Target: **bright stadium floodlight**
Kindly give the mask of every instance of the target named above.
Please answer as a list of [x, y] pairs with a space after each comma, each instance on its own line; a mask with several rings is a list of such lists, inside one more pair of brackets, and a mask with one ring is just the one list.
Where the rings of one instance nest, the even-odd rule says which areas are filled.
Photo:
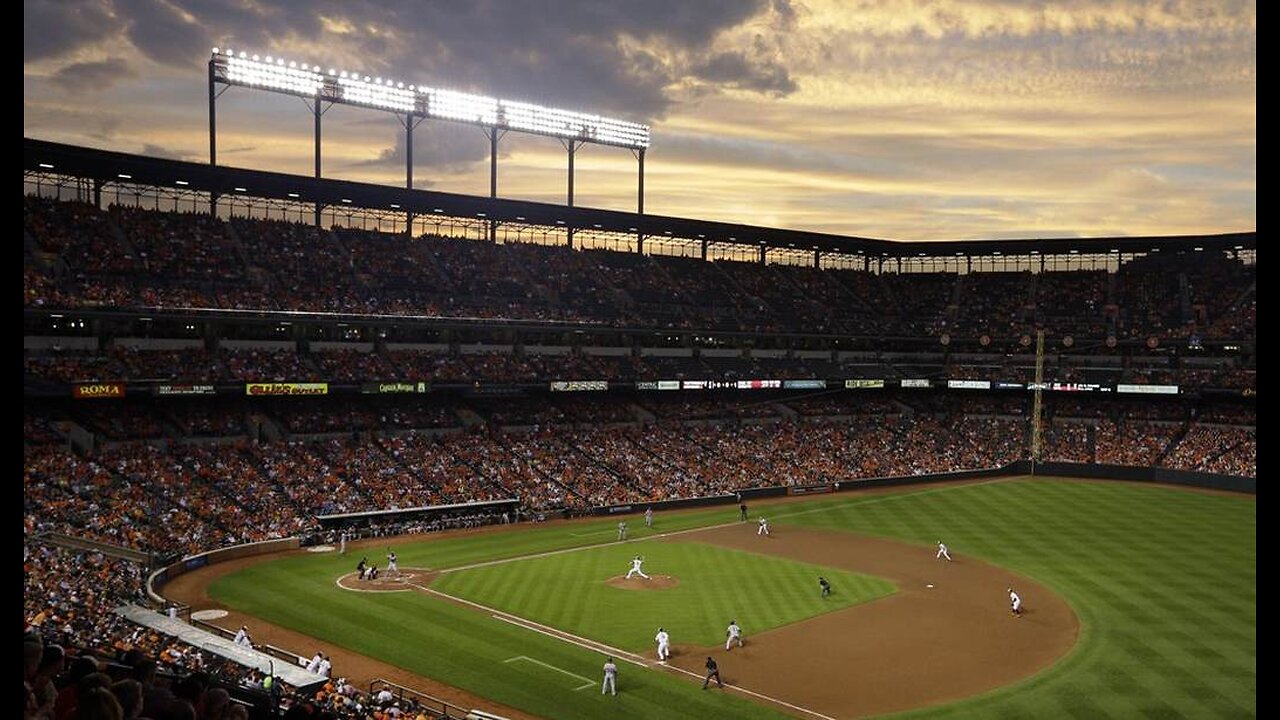
[[323, 76], [311, 70], [305, 65], [301, 68], [288, 66], [282, 58], [276, 61], [269, 57], [264, 61], [259, 61], [256, 55], [251, 59], [244, 58], [244, 52], [235, 57], [229, 49], [224, 56], [215, 56], [215, 60], [221, 60], [224, 64], [224, 81], [231, 83], [301, 95], [314, 96], [320, 93], [323, 86]]
[[249, 55], [246, 51], [213, 48], [212, 57], [217, 81], [308, 96], [320, 95], [327, 101], [348, 103], [397, 112], [412, 113], [431, 118], [472, 123], [490, 127], [643, 150], [650, 146], [650, 129], [647, 125], [585, 113], [455, 91], [410, 84], [331, 68], [324, 75], [320, 66], [290, 61], [274, 56]]
[[448, 90], [430, 89], [419, 85], [419, 92], [425, 93], [427, 97], [426, 113], [427, 117], [493, 125], [498, 123], [498, 101], [493, 98]]
[[415, 112], [417, 108], [416, 92], [396, 86], [392, 81], [379, 78], [373, 81], [352, 76], [338, 78], [341, 99], [347, 102], [400, 112]]

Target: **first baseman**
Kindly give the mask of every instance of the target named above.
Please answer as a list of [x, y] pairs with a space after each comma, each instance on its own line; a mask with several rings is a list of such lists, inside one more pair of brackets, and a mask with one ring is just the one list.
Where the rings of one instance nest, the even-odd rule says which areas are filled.
[[767, 519], [762, 516], [758, 520], [758, 528], [757, 535], [763, 535], [767, 536], [770, 534]]
[[1008, 588], [1009, 597], [1011, 605], [1011, 614], [1015, 617], [1020, 617], [1022, 613], [1022, 602], [1020, 597], [1012, 588]]
[[950, 562], [952, 560], [947, 547], [940, 539], [937, 544], [938, 550], [937, 549], [936, 559], [944, 559]]

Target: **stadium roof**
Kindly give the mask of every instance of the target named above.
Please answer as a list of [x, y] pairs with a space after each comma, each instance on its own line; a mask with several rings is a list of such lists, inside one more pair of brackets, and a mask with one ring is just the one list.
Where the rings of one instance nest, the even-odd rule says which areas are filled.
[[658, 238], [678, 238], [734, 245], [867, 255], [872, 258], [1002, 255], [1089, 253], [1146, 253], [1155, 248], [1165, 251], [1256, 249], [1256, 232], [1208, 235], [1087, 238], [972, 240], [944, 242], [906, 242], [645, 214], [440, 192], [237, 168], [137, 155], [24, 138], [24, 171], [72, 176], [107, 184], [122, 182], [231, 196], [257, 197], [290, 202], [412, 213], [419, 216], [442, 216], [626, 234]]

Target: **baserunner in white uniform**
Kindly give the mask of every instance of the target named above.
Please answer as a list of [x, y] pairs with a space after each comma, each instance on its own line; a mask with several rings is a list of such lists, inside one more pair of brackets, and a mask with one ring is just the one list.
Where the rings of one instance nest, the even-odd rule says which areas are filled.
[[950, 562], [952, 560], [947, 547], [940, 539], [937, 544], [938, 550], [937, 549], [936, 559], [944, 559]]
[[725, 648], [726, 652], [730, 650], [732, 645], [736, 643], [738, 647], [743, 647], [742, 633], [741, 629], [736, 622], [736, 620], [732, 620], [727, 628], [726, 633], [727, 638]]
[[657, 643], [657, 651], [659, 662], [665, 663], [670, 655], [670, 640], [669, 635], [664, 629], [660, 627], [655, 639]]
[[629, 579], [634, 575], [638, 575], [644, 579], [649, 579], [649, 576], [642, 572], [641, 567], [644, 561], [641, 556], [635, 556], [631, 562], [631, 568], [628, 572], [625, 579]]

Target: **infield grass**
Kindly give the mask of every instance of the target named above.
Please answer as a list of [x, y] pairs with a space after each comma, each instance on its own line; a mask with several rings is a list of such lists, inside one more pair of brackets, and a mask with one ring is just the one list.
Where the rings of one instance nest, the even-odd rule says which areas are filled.
[[[642, 546], [616, 545], [450, 573], [437, 578], [432, 588], [627, 650], [641, 651], [654, 646], [654, 634], [662, 626], [671, 634], [673, 644], [713, 645], [723, 642], [725, 629], [732, 618], [748, 635], [890, 594], [894, 586], [883, 579], [700, 543], [666, 542]], [[634, 550], [644, 549], [646, 573], [671, 575], [679, 579], [679, 586], [658, 591], [621, 589], [605, 584], [609, 578], [625, 574]], [[824, 574], [840, 591], [825, 599], [820, 596], [816, 577]]]

